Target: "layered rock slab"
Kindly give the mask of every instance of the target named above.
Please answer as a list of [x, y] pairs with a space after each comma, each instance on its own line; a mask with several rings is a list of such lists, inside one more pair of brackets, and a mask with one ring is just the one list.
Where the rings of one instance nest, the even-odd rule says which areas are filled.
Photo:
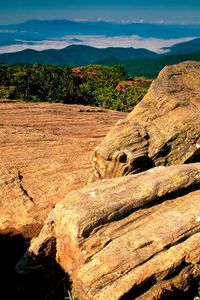
[[68, 194], [65, 199], [58, 203], [49, 215], [39, 236], [33, 240], [31, 246], [17, 266], [18, 272], [26, 272], [36, 268], [43, 258], [55, 255], [57, 261], [70, 276], [76, 293], [80, 300], [99, 300], [108, 299], [112, 300], [133, 299], [161, 299], [186, 293], [192, 286], [197, 285], [200, 278], [200, 163], [165, 167], [157, 167], [143, 173], [101, 181], [92, 184], [82, 189]]
[[118, 119], [123, 118], [126, 114], [118, 112], [97, 108], [85, 106], [42, 103], [27, 103], [12, 102], [8, 103], [0, 103], [0, 213], [0, 232], [11, 231], [18, 231], [28, 236], [33, 236], [37, 234], [52, 207], [70, 191], [82, 187], [86, 184], [92, 169], [90, 157], [94, 148], [106, 134], [108, 130]]
[[99, 179], [116, 177], [140, 172], [159, 165], [174, 165], [200, 161], [200, 63], [188, 61], [175, 65], [165, 67], [160, 73], [157, 79], [154, 80], [148, 92], [143, 99], [123, 121], [118, 121], [114, 128], [110, 131], [95, 150], [93, 157], [94, 172], [90, 179], [90, 183]]

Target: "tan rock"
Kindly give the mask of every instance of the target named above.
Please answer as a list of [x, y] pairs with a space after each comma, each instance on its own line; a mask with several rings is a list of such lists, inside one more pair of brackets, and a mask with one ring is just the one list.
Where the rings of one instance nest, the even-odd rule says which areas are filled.
[[118, 119], [122, 118], [127, 114], [102, 109], [76, 105], [71, 105], [40, 103], [11, 103], [0, 103], [0, 213], [0, 231], [18, 230], [26, 235], [31, 236], [35, 235], [41, 227], [44, 220], [53, 206], [69, 192], [78, 188], [82, 187], [86, 184], [92, 169], [90, 161], [90, 157], [94, 148], [106, 134], [108, 130]]
[[146, 299], [150, 300], [165, 299], [169, 296], [175, 296], [188, 291], [197, 281], [200, 277], [200, 188], [200, 163], [165, 167], [158, 167], [142, 173], [119, 178], [104, 180], [92, 184], [80, 190], [69, 193], [62, 201], [58, 203], [49, 215], [39, 236], [33, 240], [29, 250], [18, 264], [16, 269], [20, 272], [30, 271], [43, 258], [55, 254], [58, 262], [71, 277], [75, 291], [80, 300], [99, 300]]
[[96, 149], [93, 156], [94, 172], [89, 181], [94, 181], [98, 179], [116, 177], [141, 172], [154, 166], [179, 164], [200, 161], [200, 62], [184, 62], [179, 64], [165, 67], [160, 73], [157, 79], [154, 80], [147, 94], [143, 99], [128, 116], [125, 120], [118, 122]]

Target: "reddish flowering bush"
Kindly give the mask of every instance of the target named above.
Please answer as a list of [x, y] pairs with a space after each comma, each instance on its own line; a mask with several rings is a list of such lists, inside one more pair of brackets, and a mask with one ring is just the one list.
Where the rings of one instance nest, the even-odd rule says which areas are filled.
[[93, 71], [88, 71], [87, 74], [96, 75], [97, 73], [95, 70]]
[[87, 67], [76, 67], [78, 68], [73, 68], [72, 71], [72, 73], [77, 74], [84, 74], [95, 75], [97, 74], [97, 70], [91, 70], [87, 71]]
[[76, 74], [81, 74], [83, 69], [83, 67], [76, 67], [78, 68], [74, 68], [73, 67], [72, 72]]
[[137, 89], [144, 86], [149, 87], [151, 80], [147, 80], [142, 77], [137, 77], [133, 79], [124, 80], [118, 83], [116, 87], [115, 86], [115, 90], [121, 92], [125, 93], [130, 91], [132, 89]]
[[129, 111], [142, 99], [150, 84], [150, 81], [144, 78], [131, 78], [127, 79], [127, 75], [125, 69], [120, 65], [111, 67], [100, 65], [92, 65], [72, 68], [67, 66], [61, 67], [40, 64], [8, 66], [0, 64], [0, 98], [20, 99], [28, 101], [42, 101], [55, 102], [72, 103], [99, 106], [110, 109], [125, 111]]
[[120, 91], [124, 93], [128, 92], [134, 85], [134, 82], [131, 80], [124, 81], [126, 80], [122, 81], [119, 83], [118, 84], [115, 89], [118, 91]]

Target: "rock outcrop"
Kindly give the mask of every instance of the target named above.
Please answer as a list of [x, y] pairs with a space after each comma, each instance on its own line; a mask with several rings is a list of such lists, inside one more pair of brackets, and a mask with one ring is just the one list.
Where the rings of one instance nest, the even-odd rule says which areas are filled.
[[[52, 270], [56, 266], [61, 266], [67, 275], [63, 279], [70, 277], [76, 295], [82, 300], [157, 300], [174, 299], [183, 295], [196, 296], [200, 278], [200, 180], [200, 156], [200, 62], [186, 62], [181, 64], [166, 67], [152, 84], [147, 94], [139, 105], [125, 119], [118, 122], [96, 149], [93, 158], [95, 170], [90, 181], [97, 181], [81, 189], [92, 172], [89, 160], [92, 149], [104, 136], [109, 127], [117, 120], [126, 116], [125, 114], [80, 106], [67, 106], [56, 104], [36, 104], [8, 103], [0, 104], [0, 135], [1, 139], [0, 176], [0, 231], [19, 231], [26, 237], [36, 236], [49, 212], [49, 214], [39, 235], [33, 239], [29, 248], [16, 266], [18, 273], [29, 273], [30, 278], [38, 277], [40, 270]], [[59, 277], [65, 275], [58, 269]]]
[[31, 237], [38, 233], [45, 219], [53, 206], [72, 190], [83, 187], [86, 183], [91, 173], [92, 167], [90, 161], [90, 157], [94, 148], [106, 134], [108, 129], [118, 120], [127, 114], [102, 109], [76, 105], [71, 105], [40, 103], [7, 103], [0, 103], [0, 213], [0, 232], [11, 231], [17, 230], [27, 236]]
[[142, 173], [123, 177], [104, 180], [92, 184], [80, 190], [69, 193], [62, 201], [58, 203], [49, 215], [39, 236], [33, 240], [29, 250], [17, 265], [17, 271], [26, 272], [36, 268], [40, 260], [46, 257], [55, 255], [57, 261], [71, 277], [75, 291], [80, 300], [106, 300], [145, 299], [149, 300], [162, 299], [170, 299], [174, 296], [184, 294], [196, 285], [200, 277], [200, 163], [163, 167], [157, 167]]
[[116, 125], [107, 135], [96, 149], [93, 156], [93, 162], [95, 170], [93, 175], [91, 176], [90, 181], [95, 181], [99, 179], [116, 177], [140, 172], [156, 166], [165, 165], [174, 165], [192, 162], [200, 161], [200, 62], [185, 62], [175, 65], [165, 67], [160, 73], [157, 79], [154, 80], [147, 94], [143, 99], [128, 116], [125, 120], [119, 121]]

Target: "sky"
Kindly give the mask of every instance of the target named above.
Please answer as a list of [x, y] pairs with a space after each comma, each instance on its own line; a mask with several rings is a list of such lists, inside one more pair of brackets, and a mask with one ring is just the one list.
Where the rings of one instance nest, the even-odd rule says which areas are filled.
[[0, 24], [9, 24], [18, 23], [32, 19], [58, 19], [93, 20], [102, 20], [120, 22], [152, 22], [159, 23], [157, 22], [174, 23], [200, 23], [200, 0], [119, 0], [33, 0], [5, 0], [7, 1], [2, 1], [0, 11]]

